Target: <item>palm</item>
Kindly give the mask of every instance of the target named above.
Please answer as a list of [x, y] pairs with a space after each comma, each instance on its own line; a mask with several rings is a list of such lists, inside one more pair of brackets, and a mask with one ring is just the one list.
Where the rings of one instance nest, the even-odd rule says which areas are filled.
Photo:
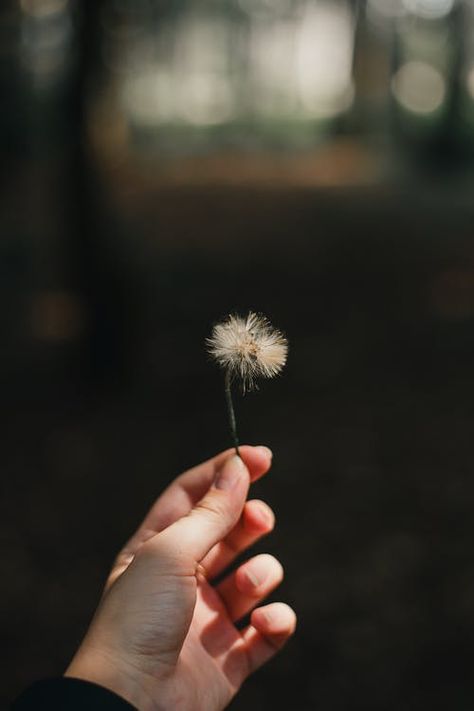
[[186, 690], [187, 702], [183, 704], [183, 708], [204, 709], [211, 711], [225, 707], [236, 692], [250, 671], [243, 638], [232, 621], [219, 594], [209, 583], [203, 581], [198, 584], [196, 604], [192, 622], [181, 652], [176, 674], [179, 687]]

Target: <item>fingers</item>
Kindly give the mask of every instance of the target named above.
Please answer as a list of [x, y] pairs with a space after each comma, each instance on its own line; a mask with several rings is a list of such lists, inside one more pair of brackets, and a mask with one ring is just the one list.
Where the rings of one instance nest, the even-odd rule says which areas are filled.
[[297, 619], [294, 611], [287, 604], [276, 602], [254, 610], [251, 616], [251, 623], [242, 633], [242, 638], [244, 642], [244, 650], [246, 654], [250, 673], [254, 672], [273, 657], [285, 644], [295, 631]]
[[248, 469], [240, 457], [233, 455], [224, 461], [216, 476], [214, 483], [203, 498], [191, 510], [188, 515], [182, 517], [143, 545], [140, 550], [152, 550], [159, 555], [160, 565], [171, 570], [176, 574], [194, 574], [197, 565], [215, 544], [227, 536], [240, 518], [248, 491], [250, 481]]
[[[271, 450], [267, 447], [263, 445], [256, 446], [242, 445], [239, 447], [240, 457], [244, 462], [249, 471], [250, 479], [252, 483], [263, 476], [269, 470], [273, 455]], [[214, 476], [217, 470], [221, 468], [222, 464], [235, 452], [233, 448], [226, 450], [215, 457], [187, 472], [188, 474], [197, 470], [206, 470], [211, 468]]]
[[224, 540], [220, 541], [205, 557], [202, 561], [202, 565], [206, 573], [206, 577], [210, 580], [218, 575], [236, 559], [240, 554], [273, 529], [275, 522], [275, 517], [272, 510], [265, 502], [258, 500], [250, 500], [245, 505], [240, 520]]
[[236, 622], [247, 614], [263, 599], [283, 581], [283, 568], [277, 559], [267, 553], [256, 556], [245, 563], [223, 580], [216, 588], [223, 602], [232, 621]]
[[[163, 530], [176, 521], [190, 512], [194, 505], [204, 497], [225, 461], [233, 454], [234, 450], [230, 449], [185, 472], [174, 480], [157, 500], [134, 535], [126, 545], [123, 552], [127, 555], [134, 554], [139, 546], [150, 537]], [[264, 446], [254, 446], [244, 445], [239, 448], [242, 460], [247, 468], [251, 482], [255, 481], [265, 474], [270, 468], [272, 457], [271, 450]]]

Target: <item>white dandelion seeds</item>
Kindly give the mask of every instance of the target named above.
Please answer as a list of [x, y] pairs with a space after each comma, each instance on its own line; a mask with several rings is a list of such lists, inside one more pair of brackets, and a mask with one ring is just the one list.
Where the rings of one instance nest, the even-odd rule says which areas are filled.
[[208, 348], [211, 355], [223, 369], [231, 371], [231, 375], [240, 378], [243, 392], [254, 389], [258, 377], [271, 378], [278, 374], [286, 363], [288, 348], [286, 339], [281, 332], [273, 328], [266, 317], [250, 312], [246, 318], [234, 315], [230, 315], [225, 321], [214, 326], [211, 337], [207, 340]]
[[273, 328], [266, 317], [250, 311], [246, 318], [235, 315], [228, 316], [226, 320], [214, 326], [211, 337], [206, 340], [209, 353], [225, 371], [225, 388], [231, 429], [237, 454], [239, 454], [235, 417], [231, 394], [231, 381], [236, 378], [240, 380], [243, 393], [256, 388], [256, 381], [258, 377], [270, 378], [279, 374], [286, 362], [288, 350], [288, 342], [281, 332]]

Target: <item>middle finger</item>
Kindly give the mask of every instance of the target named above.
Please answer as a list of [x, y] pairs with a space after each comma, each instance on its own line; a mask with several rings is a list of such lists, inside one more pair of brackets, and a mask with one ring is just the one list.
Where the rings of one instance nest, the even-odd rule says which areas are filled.
[[232, 531], [221, 541], [213, 547], [201, 562], [206, 573], [206, 577], [211, 580], [222, 572], [242, 553], [262, 537], [273, 530], [275, 523], [275, 517], [271, 508], [264, 502], [260, 500], [249, 500], [245, 505], [240, 519]]

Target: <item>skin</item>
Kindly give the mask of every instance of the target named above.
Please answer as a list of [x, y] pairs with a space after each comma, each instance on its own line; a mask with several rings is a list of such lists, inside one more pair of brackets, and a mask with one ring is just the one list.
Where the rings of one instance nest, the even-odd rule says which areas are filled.
[[[106, 584], [102, 599], [85, 638], [64, 675], [96, 682], [114, 691], [142, 711], [219, 711], [227, 706], [247, 677], [274, 656], [294, 632], [297, 619], [292, 609], [283, 603], [260, 604], [265, 597], [278, 586], [283, 577], [282, 565], [271, 555], [257, 555], [230, 572], [217, 584], [212, 583], [241, 553], [273, 528], [275, 519], [272, 510], [262, 501], [246, 500], [250, 484], [266, 474], [271, 464], [271, 452], [265, 447], [241, 446], [241, 459], [228, 450], [182, 474], [159, 497], [136, 532], [118, 555]], [[250, 612], [250, 624], [242, 630], [236, 629], [236, 623]]]

